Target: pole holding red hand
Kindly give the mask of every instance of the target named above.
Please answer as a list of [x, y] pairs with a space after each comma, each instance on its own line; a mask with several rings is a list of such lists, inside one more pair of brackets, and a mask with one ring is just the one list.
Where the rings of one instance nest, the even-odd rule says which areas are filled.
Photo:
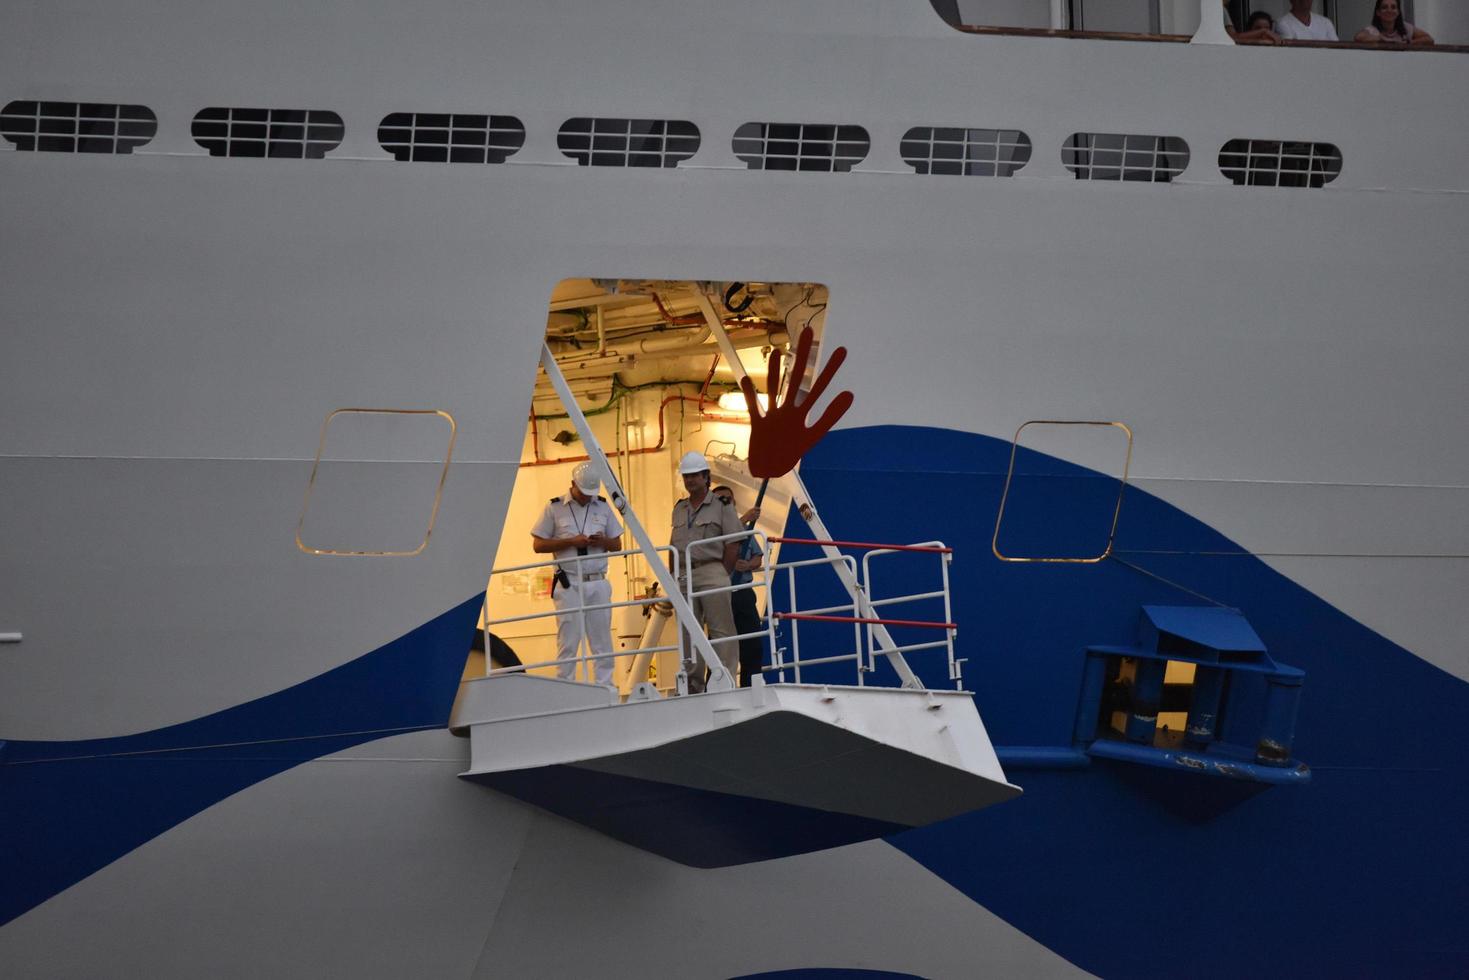
[[781, 360], [778, 354], [770, 356], [767, 379], [768, 410], [761, 412], [754, 383], [748, 376], [739, 379], [751, 418], [748, 466], [751, 474], [767, 480], [790, 472], [804, 455], [835, 425], [852, 405], [855, 396], [849, 391], [843, 391], [835, 396], [815, 424], [808, 424], [808, 416], [844, 361], [847, 353], [845, 347], [835, 347], [809, 391], [802, 393], [799, 383], [805, 372], [813, 341], [809, 327], [800, 334], [791, 373], [792, 383], [781, 400], [780, 396]]

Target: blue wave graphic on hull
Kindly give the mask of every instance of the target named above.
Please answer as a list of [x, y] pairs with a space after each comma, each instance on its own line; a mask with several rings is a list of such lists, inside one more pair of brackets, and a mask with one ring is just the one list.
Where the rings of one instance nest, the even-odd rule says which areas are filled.
[[[1082, 968], [1101, 976], [1469, 976], [1469, 947], [1459, 922], [1469, 902], [1469, 847], [1460, 816], [1469, 810], [1469, 773], [1455, 725], [1469, 715], [1469, 686], [1383, 638], [1292, 582], [1190, 515], [1132, 487], [1127, 492], [1116, 546], [1123, 560], [1087, 566], [1002, 564], [990, 555], [990, 538], [1011, 450], [1007, 441], [939, 429], [875, 427], [834, 432], [808, 456], [801, 470], [833, 532], [889, 541], [944, 540], [959, 552], [951, 569], [965, 675], [996, 746], [1070, 747], [1085, 645], [1130, 643], [1142, 604], [1190, 604], [1205, 596], [1241, 609], [1276, 657], [1307, 672], [1294, 752], [1314, 770], [1310, 784], [1270, 788], [1099, 760], [1082, 771], [1015, 770], [1023, 798], [888, 840], [952, 885]], [[391, 644], [300, 686], [181, 725], [116, 739], [4, 745], [0, 752], [0, 818], [9, 835], [0, 866], [0, 925], [220, 799], [299, 763], [395, 732], [445, 726], [481, 597], [476, 596]], [[1022, 451], [1018, 462], [1037, 478], [1007, 506], [1005, 545], [1061, 549], [1091, 547], [1088, 528], [1109, 517], [1116, 486], [1081, 468]], [[801, 585], [803, 607], [839, 598], [814, 577]], [[941, 667], [917, 655], [912, 660], [929, 685], [946, 685]], [[808, 533], [794, 513], [787, 534]]]
[[482, 599], [480, 594], [365, 656], [285, 690], [184, 723], [129, 736], [64, 742], [0, 741], [0, 824], [7, 838], [0, 859], [0, 926], [224, 798], [301, 763], [389, 735], [446, 727]]
[[[1461, 919], [1469, 903], [1469, 779], [1461, 728], [1469, 713], [1469, 686], [1359, 624], [1189, 515], [1137, 488], [1128, 488], [1116, 540], [1121, 560], [1092, 565], [1012, 565], [995, 560], [989, 547], [1011, 449], [1007, 441], [938, 429], [876, 427], [834, 432], [804, 461], [801, 472], [833, 533], [897, 542], [940, 538], [958, 550], [951, 571], [965, 675], [995, 746], [1070, 746], [1085, 645], [1132, 642], [1142, 604], [1205, 604], [1177, 586], [1243, 610], [1275, 657], [1307, 671], [1294, 754], [1313, 768], [1309, 785], [1268, 787], [1097, 759], [1080, 771], [1013, 770], [1026, 793], [1018, 800], [888, 839], [954, 886], [1071, 961], [1101, 976], [1467, 976], [1469, 954]], [[1022, 450], [1017, 468], [1036, 475], [1023, 500], [1007, 503], [1003, 541], [1043, 548], [1076, 547], [1085, 536], [1074, 513], [1109, 523], [1117, 484], [1087, 470]], [[928, 684], [945, 684], [943, 672], [917, 654], [913, 660]], [[834, 587], [824, 595], [802, 584], [802, 605], [839, 601]], [[806, 533], [798, 516], [787, 533]]]

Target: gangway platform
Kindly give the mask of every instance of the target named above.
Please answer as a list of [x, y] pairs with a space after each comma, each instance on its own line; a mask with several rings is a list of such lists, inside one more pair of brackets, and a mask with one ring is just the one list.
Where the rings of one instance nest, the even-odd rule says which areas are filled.
[[[947, 680], [961, 686], [963, 659], [955, 656], [948, 569], [953, 552], [941, 542], [882, 544], [832, 539], [793, 468], [802, 453], [850, 405], [850, 392], [837, 396], [814, 428], [803, 421], [845, 354], [836, 349], [799, 406], [799, 385], [788, 386], [780, 403], [779, 358], [772, 358], [768, 386], [773, 415], [752, 420], [749, 472], [763, 480], [789, 478], [813, 539], [768, 538], [751, 524], [738, 532], [696, 538], [680, 547], [656, 545], [624, 493], [548, 345], [542, 345], [541, 363], [637, 548], [588, 556], [585, 549], [567, 549], [552, 561], [492, 570], [491, 577], [553, 566], [583, 581], [582, 562], [639, 556], [660, 586], [661, 595], [576, 604], [573, 608], [497, 618], [485, 608], [486, 651], [490, 629], [552, 616], [565, 617], [587, 638], [589, 611], [655, 605], [640, 649], [582, 655], [579, 641], [556, 660], [500, 667], [463, 683], [450, 728], [470, 737], [470, 768], [460, 775], [690, 867], [722, 867], [814, 851], [924, 826], [1012, 798], [1022, 791], [1006, 780], [969, 692], [928, 690], [905, 658], [913, 652], [944, 655]], [[763, 628], [710, 639], [694, 610], [698, 604], [757, 587], [768, 599]], [[696, 588], [692, 571], [712, 546], [730, 572], [732, 547], [759, 558], [753, 578]], [[721, 660], [713, 646], [760, 639], [766, 652], [748, 687], [736, 687], [735, 664]], [[577, 670], [590, 680], [592, 662], [632, 656], [632, 685], [626, 700], [611, 685], [575, 682]], [[802, 607], [795, 578], [812, 573], [834, 575], [843, 589], [835, 604]], [[759, 402], [709, 298], [698, 295], [703, 314], [752, 406]], [[680, 652], [669, 697], [647, 680], [648, 654]], [[897, 555], [932, 563], [937, 587], [919, 586], [912, 574], [891, 575]], [[802, 623], [814, 630], [837, 626], [851, 631], [851, 641], [802, 638]], [[813, 340], [808, 329], [799, 340], [791, 377], [802, 378]], [[868, 685], [879, 656], [890, 666], [901, 687]], [[772, 544], [817, 548], [818, 556], [777, 559]], [[943, 609], [942, 619], [914, 619], [899, 611], [928, 604]], [[899, 644], [889, 628], [924, 631], [934, 639]], [[873, 559], [886, 569], [882, 582], [916, 590], [891, 595], [873, 579]], [[829, 683], [832, 668], [853, 671], [854, 686]], [[786, 608], [773, 609], [777, 574], [786, 587]], [[663, 625], [671, 617], [677, 640], [659, 643]], [[789, 649], [777, 638], [777, 623], [788, 631]], [[696, 463], [709, 475], [708, 459], [690, 452]], [[555, 668], [557, 677], [529, 673]]]
[[612, 688], [523, 674], [468, 680], [451, 725], [471, 739], [471, 768], [460, 775], [652, 852], [693, 867], [721, 867], [798, 854], [882, 836], [932, 823], [1013, 798], [1022, 791], [1006, 781], [969, 692], [782, 683], [663, 699], [647, 684], [624, 705]]

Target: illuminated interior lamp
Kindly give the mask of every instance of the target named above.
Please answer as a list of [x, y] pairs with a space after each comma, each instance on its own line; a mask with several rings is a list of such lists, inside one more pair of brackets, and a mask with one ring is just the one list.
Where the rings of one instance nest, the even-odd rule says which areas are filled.
[[[718, 400], [718, 405], [721, 410], [734, 413], [747, 413], [747, 407], [744, 395], [738, 391], [723, 393]], [[757, 392], [757, 399], [759, 407], [762, 413], [767, 412], [769, 402], [767, 394]]]

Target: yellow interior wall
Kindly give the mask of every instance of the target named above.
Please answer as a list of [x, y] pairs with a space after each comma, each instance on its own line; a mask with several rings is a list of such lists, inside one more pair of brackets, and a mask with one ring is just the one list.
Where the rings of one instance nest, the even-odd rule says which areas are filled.
[[[667, 433], [662, 451], [614, 457], [619, 421], [616, 410], [588, 419], [624, 489], [632, 506], [656, 544], [666, 544], [670, 535], [669, 514], [683, 492], [675, 464], [685, 451], [698, 450], [712, 457], [727, 452], [744, 458], [748, 449], [749, 425], [698, 418], [697, 404], [674, 402], [664, 409]], [[504, 569], [550, 559], [534, 553], [529, 531], [549, 499], [568, 492], [572, 470], [586, 450], [579, 440], [563, 447], [550, 439], [557, 431], [574, 428], [569, 419], [540, 420], [540, 450], [543, 457], [572, 459], [548, 465], [521, 466], [508, 507], [504, 529], [493, 568]], [[492, 574], [487, 589], [488, 614], [491, 620], [554, 611], [549, 594], [551, 569]], [[658, 444], [658, 408], [664, 398], [680, 389], [659, 387], [634, 392], [622, 399], [621, 446], [635, 449]], [[546, 618], [494, 626], [494, 632], [507, 641], [526, 664], [555, 659], [555, 622], [549, 614]], [[644, 592], [655, 579], [639, 555], [613, 559], [608, 570], [615, 602]], [[614, 646], [636, 645], [646, 622], [639, 611], [613, 610]], [[534, 445], [528, 424], [522, 455], [523, 464], [533, 461]], [[637, 547], [630, 533], [624, 530], [622, 548]], [[741, 499], [740, 505], [747, 508], [753, 501]]]
[[[660, 403], [671, 394], [698, 395], [698, 383], [640, 388], [625, 395], [613, 409], [587, 419], [638, 517], [657, 546], [669, 542], [671, 507], [684, 494], [676, 463], [687, 450], [701, 451], [713, 461], [716, 483], [720, 480], [720, 455], [744, 458], [748, 455], [749, 423], [701, 418], [696, 402], [672, 402], [663, 411], [665, 435], [662, 449], [633, 455], [625, 452], [658, 445]], [[561, 430], [576, 431], [570, 418], [541, 418], [566, 411], [555, 397], [537, 397], [532, 404], [538, 417], [538, 440], [528, 420], [518, 473], [493, 566], [496, 570], [549, 561], [550, 556], [534, 554], [529, 530], [550, 498], [568, 492], [572, 470], [587, 450], [579, 439], [562, 446], [551, 438]], [[528, 665], [556, 659], [554, 608], [549, 595], [551, 571], [549, 567], [491, 575], [486, 592], [486, 613], [490, 620], [542, 613], [544, 618], [491, 626]], [[614, 603], [643, 593], [656, 581], [641, 555], [612, 559], [609, 569]], [[797, 325], [811, 327], [818, 337], [824, 332], [826, 288], [786, 285], [798, 299], [804, 288], [804, 302], [784, 309], [798, 311]], [[614, 649], [637, 647], [646, 622], [639, 608], [613, 610]], [[772, 535], [784, 526], [790, 492], [772, 487], [761, 520], [761, 530]], [[606, 404], [607, 383], [573, 382], [583, 412], [593, 411]], [[763, 390], [767, 369], [764, 349], [755, 346], [738, 352], [744, 369]], [[721, 370], [704, 406], [709, 414], [740, 416], [717, 406], [718, 395], [729, 390], [730, 371]], [[712, 356], [695, 369], [666, 362], [655, 368], [687, 380], [708, 371]], [[754, 503], [752, 491], [738, 490], [737, 503], [742, 512]], [[614, 662], [619, 683], [624, 682], [631, 657]], [[630, 532], [624, 531], [622, 548], [638, 547]], [[533, 466], [538, 450], [540, 459], [557, 461]], [[536, 393], [549, 393], [543, 382]], [[662, 642], [672, 642], [670, 629]], [[472, 661], [465, 676], [478, 665]]]

